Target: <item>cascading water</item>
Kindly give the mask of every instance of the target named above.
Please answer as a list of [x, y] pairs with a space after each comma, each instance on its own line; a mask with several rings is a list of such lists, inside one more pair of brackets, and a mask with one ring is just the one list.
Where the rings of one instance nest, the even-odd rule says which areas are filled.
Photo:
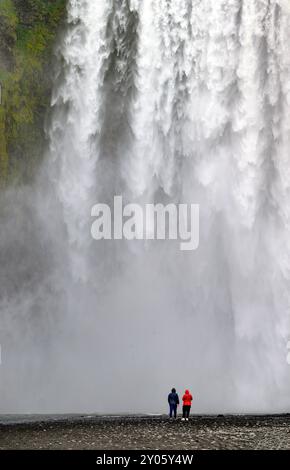
[[[165, 409], [167, 389], [189, 387], [194, 391], [196, 412], [266, 412], [289, 411], [290, 370], [286, 359], [290, 328], [289, 320], [290, 236], [290, 1], [281, 0], [68, 0], [68, 28], [56, 51], [56, 70], [52, 117], [48, 131], [50, 148], [35, 188], [6, 194], [7, 212], [3, 217], [1, 248], [7, 269], [1, 287], [1, 333], [2, 355], [0, 398], [0, 411], [157, 411]], [[200, 204], [200, 246], [195, 252], [181, 252], [172, 241], [155, 242], [93, 241], [90, 232], [92, 206], [97, 201], [112, 204], [113, 196], [121, 194], [126, 201], [186, 202]]]

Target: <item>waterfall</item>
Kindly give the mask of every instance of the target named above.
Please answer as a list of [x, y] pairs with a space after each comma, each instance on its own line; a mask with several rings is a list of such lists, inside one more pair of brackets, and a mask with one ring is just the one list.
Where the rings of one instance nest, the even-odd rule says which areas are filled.
[[[287, 361], [287, 343], [290, 339], [289, 307], [290, 243], [290, 2], [283, 0], [69, 0], [67, 28], [56, 49], [51, 121], [48, 129], [49, 151], [32, 194], [25, 195], [28, 207], [38, 202], [31, 221], [43, 237], [41, 247], [32, 245], [37, 234], [26, 233], [25, 250], [34, 257], [41, 273], [37, 287], [25, 286], [18, 295], [12, 290], [2, 303], [9, 350], [15, 352], [7, 360], [12, 370], [32, 371], [32, 383], [22, 371], [16, 383], [24, 386], [24, 399], [15, 392], [9, 395], [3, 384], [2, 407], [24, 410], [83, 411], [160, 411], [168, 388], [190, 388], [195, 396], [195, 412], [268, 412], [289, 411], [290, 370]], [[122, 195], [126, 202], [155, 202], [194, 203], [200, 205], [200, 246], [195, 252], [182, 252], [170, 241], [94, 241], [90, 235], [91, 208], [97, 201], [112, 204], [114, 195]], [[27, 358], [18, 364], [15, 346], [21, 339]], [[12, 388], [14, 379], [3, 363], [3, 375]], [[35, 403], [28, 397], [31, 387], [41, 391]]]

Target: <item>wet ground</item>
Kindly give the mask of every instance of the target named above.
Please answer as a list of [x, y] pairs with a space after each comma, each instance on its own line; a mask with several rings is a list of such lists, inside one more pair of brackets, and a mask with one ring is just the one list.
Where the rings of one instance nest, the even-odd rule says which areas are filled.
[[290, 415], [278, 416], [195, 416], [190, 418], [189, 422], [169, 420], [166, 416], [113, 416], [109, 417], [93, 416], [76, 416], [26, 417], [0, 416], [0, 450], [9, 449], [74, 449], [125, 450], [129, 449], [146, 450], [184, 450], [207, 449], [290, 449]]

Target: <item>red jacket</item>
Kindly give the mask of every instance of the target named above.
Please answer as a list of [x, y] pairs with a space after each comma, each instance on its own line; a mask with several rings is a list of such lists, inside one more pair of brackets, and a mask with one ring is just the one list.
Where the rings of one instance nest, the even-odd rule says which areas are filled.
[[193, 398], [189, 391], [190, 390], [186, 390], [184, 395], [183, 396], [182, 401], [183, 399], [183, 406], [191, 406], [191, 405]]

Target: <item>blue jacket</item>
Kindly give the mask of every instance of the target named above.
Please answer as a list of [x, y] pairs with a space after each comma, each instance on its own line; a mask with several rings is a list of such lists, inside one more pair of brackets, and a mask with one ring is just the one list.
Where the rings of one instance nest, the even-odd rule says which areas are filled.
[[171, 392], [168, 396], [168, 401], [169, 405], [178, 405], [179, 403], [179, 398], [177, 393], [173, 393]]

